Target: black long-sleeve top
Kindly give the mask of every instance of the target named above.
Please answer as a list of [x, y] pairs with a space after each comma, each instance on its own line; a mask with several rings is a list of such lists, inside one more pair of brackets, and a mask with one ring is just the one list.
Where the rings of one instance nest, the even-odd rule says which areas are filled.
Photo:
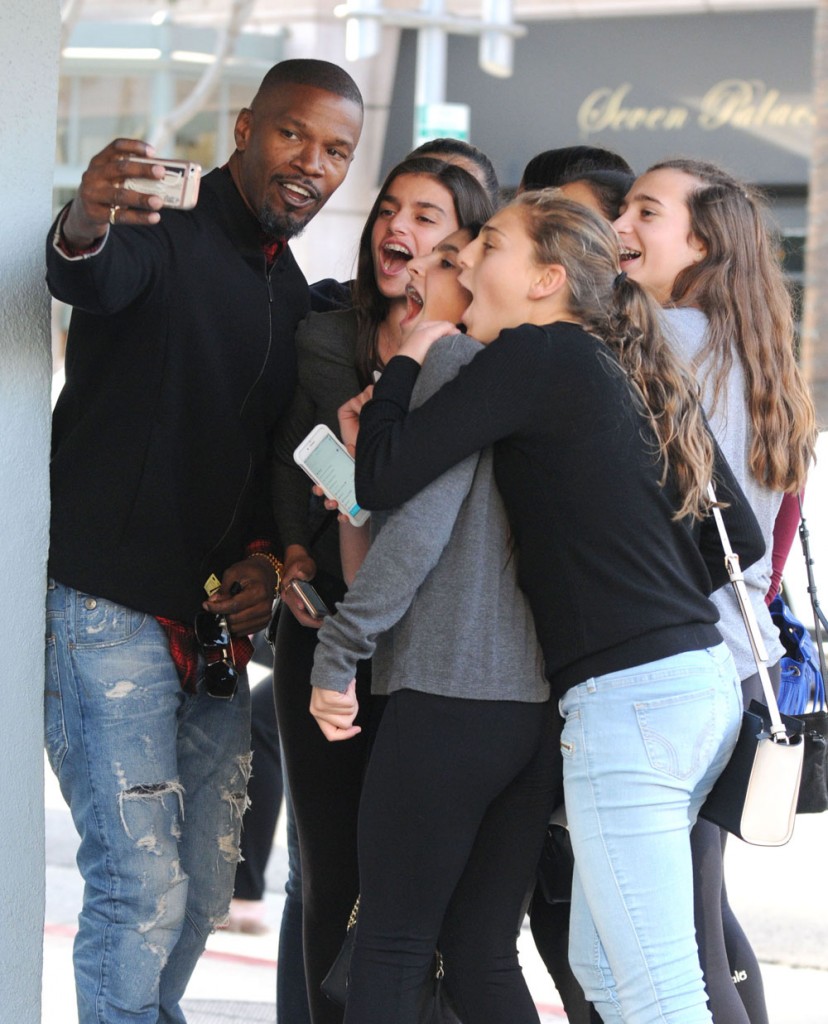
[[245, 557], [245, 544], [273, 537], [267, 458], [272, 430], [291, 397], [296, 380], [295, 329], [309, 307], [307, 282], [287, 247], [269, 270], [257, 219], [251, 214], [225, 168], [204, 177], [198, 204], [192, 211], [165, 210], [158, 226], [114, 228], [99, 251], [88, 258], [68, 259], [53, 247], [54, 225], [47, 246], [47, 279], [53, 295], [74, 306], [66, 352], [66, 384], [54, 411], [51, 474], [52, 496], [50, 572], [59, 582], [150, 614], [190, 623], [204, 601], [204, 581]]
[[[358, 501], [369, 509], [396, 507], [470, 452], [494, 444], [495, 475], [511, 521], [519, 557], [519, 581], [529, 598], [554, 694], [588, 678], [722, 642], [715, 625], [719, 615], [708, 595], [729, 580], [714, 520], [673, 519], [680, 502], [672, 475], [661, 485], [662, 466], [653, 430], [637, 407], [625, 375], [605, 345], [575, 324], [557, 323], [543, 327], [524, 326], [505, 331], [429, 401], [408, 413], [408, 402], [420, 366], [402, 356], [391, 360], [361, 416], [356, 479]], [[731, 542], [746, 567], [762, 555], [765, 545], [756, 520], [725, 459], [717, 452], [716, 487], [719, 500], [730, 503], [724, 516]]]

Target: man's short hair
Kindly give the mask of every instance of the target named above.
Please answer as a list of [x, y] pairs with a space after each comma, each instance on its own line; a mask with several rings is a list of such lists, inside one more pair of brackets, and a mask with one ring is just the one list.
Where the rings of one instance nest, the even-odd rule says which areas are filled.
[[259, 88], [257, 96], [285, 84], [304, 85], [324, 90], [347, 99], [364, 109], [363, 99], [359, 89], [350, 75], [338, 65], [318, 59], [302, 58], [285, 60], [273, 66], [266, 74]]

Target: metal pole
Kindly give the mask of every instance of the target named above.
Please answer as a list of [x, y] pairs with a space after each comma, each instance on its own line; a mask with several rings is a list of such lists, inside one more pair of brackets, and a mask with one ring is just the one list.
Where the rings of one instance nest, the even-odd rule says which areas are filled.
[[445, 103], [447, 56], [447, 33], [444, 27], [437, 27], [445, 15], [445, 0], [423, 0], [422, 11], [435, 21], [435, 25], [418, 30], [415, 94], [415, 120], [414, 141], [416, 146], [418, 137], [416, 123], [421, 111], [429, 104]]

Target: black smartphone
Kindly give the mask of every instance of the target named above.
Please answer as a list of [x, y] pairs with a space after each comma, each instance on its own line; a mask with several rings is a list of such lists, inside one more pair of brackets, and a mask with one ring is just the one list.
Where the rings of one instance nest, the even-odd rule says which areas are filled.
[[300, 579], [293, 579], [289, 586], [296, 592], [309, 614], [315, 618], [322, 618], [331, 613], [329, 608], [311, 583]]

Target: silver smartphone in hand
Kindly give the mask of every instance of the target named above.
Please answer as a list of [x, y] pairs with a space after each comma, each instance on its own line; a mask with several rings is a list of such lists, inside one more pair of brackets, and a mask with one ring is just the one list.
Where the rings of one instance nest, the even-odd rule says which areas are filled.
[[313, 429], [294, 451], [294, 459], [315, 483], [322, 488], [327, 497], [337, 502], [337, 506], [353, 525], [362, 526], [371, 514], [359, 506], [356, 499], [354, 478], [355, 462], [345, 447], [327, 426], [320, 424]]
[[164, 166], [165, 172], [164, 177], [160, 179], [150, 178], [126, 178], [123, 187], [145, 194], [160, 196], [164, 206], [183, 210], [192, 209], [196, 204], [198, 198], [202, 168], [198, 163], [170, 159], [129, 157], [130, 161], [151, 166], [156, 165]]
[[318, 620], [332, 613], [330, 609], [313, 586], [307, 581], [296, 578], [288, 585], [298, 596], [306, 610], [311, 616]]

